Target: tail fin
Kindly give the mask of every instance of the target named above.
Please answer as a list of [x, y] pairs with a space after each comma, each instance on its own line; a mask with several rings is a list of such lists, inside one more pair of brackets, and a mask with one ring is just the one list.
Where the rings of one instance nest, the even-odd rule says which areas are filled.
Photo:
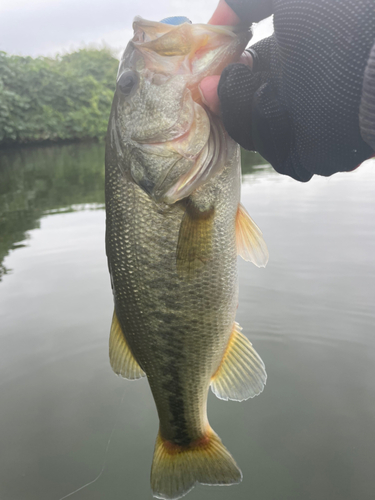
[[151, 486], [154, 494], [157, 498], [175, 500], [187, 494], [194, 486], [196, 482], [211, 485], [229, 485], [241, 482], [242, 474], [233, 458], [223, 445], [220, 439], [211, 429], [209, 434], [204, 438], [188, 446], [178, 446], [164, 440], [159, 433], [156, 442], [151, 472]]

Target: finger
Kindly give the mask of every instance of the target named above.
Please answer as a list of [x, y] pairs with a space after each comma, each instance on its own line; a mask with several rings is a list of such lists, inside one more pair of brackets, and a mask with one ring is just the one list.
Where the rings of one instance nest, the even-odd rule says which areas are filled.
[[203, 103], [215, 114], [218, 115], [220, 114], [220, 104], [218, 95], [217, 91], [218, 85], [220, 78], [220, 76], [217, 75], [213, 76], [209, 76], [203, 79], [199, 86], [199, 90], [202, 98]]
[[218, 5], [214, 13], [211, 18], [208, 22], [208, 24], [219, 25], [229, 25], [234, 26], [240, 23], [240, 19], [234, 12], [226, 3], [225, 0], [220, 0]]
[[253, 58], [251, 54], [251, 53], [246, 50], [245, 50], [240, 57], [239, 62], [246, 65], [247, 66], [251, 69], [253, 68]]
[[[199, 90], [204, 103], [214, 114], [219, 115], [220, 113], [220, 103], [217, 91], [219, 81], [221, 76], [210, 76], [203, 79], [199, 86]], [[253, 65], [253, 59], [250, 53], [246, 51], [240, 56], [239, 62], [245, 65], [251, 69]]]

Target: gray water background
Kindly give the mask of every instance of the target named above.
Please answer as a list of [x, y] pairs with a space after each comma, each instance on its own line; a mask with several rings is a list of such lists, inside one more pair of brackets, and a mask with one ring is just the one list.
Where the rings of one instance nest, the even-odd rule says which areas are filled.
[[[220, 401], [210, 394], [208, 405], [209, 421], [242, 468], [244, 478], [240, 486], [224, 487], [197, 486], [187, 497], [191, 500], [373, 500], [375, 496], [375, 161], [369, 161], [355, 171], [326, 178], [315, 177], [305, 185], [275, 173], [258, 155], [244, 154], [242, 201], [263, 232], [271, 257], [265, 270], [239, 260], [240, 298], [237, 319], [266, 364], [268, 379], [264, 394], [242, 403]], [[129, 382], [114, 376], [108, 361], [108, 338], [113, 306], [104, 248], [104, 148], [100, 143], [0, 151], [0, 447], [0, 500], [57, 500], [96, 478], [105, 464], [99, 480], [68, 498], [76, 500], [150, 500], [149, 475], [158, 422], [147, 380]]]

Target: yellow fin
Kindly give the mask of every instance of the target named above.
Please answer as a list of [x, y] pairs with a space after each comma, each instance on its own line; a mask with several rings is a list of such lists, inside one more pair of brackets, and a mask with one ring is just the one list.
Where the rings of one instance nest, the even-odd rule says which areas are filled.
[[210, 429], [206, 436], [188, 446], [182, 447], [164, 440], [159, 433], [156, 442], [151, 472], [151, 484], [153, 495], [158, 498], [174, 500], [180, 498], [189, 492], [194, 486], [196, 482], [209, 485], [227, 485], [239, 483], [242, 479], [242, 474], [233, 458], [224, 446], [218, 436]]
[[110, 333], [109, 348], [109, 355], [111, 367], [115, 373], [127, 379], [134, 380], [145, 376], [146, 374], [141, 368], [131, 352], [124, 335], [115, 311], [114, 311]]
[[197, 271], [211, 258], [212, 252], [212, 233], [214, 213], [214, 209], [212, 209], [202, 212], [194, 206], [192, 202], [189, 202], [181, 223], [177, 246], [177, 252], [176, 259], [177, 271], [180, 278], [191, 278], [195, 276]]
[[211, 389], [217, 397], [224, 400], [229, 400], [242, 401], [260, 394], [263, 390], [266, 383], [267, 375], [265, 369], [264, 363], [247, 338], [241, 332], [241, 327], [235, 323], [227, 348], [222, 361], [218, 369], [212, 378]]
[[269, 253], [261, 231], [249, 215], [241, 203], [238, 206], [236, 221], [236, 241], [238, 254], [246, 261], [251, 261], [258, 267], [265, 267], [269, 258]]

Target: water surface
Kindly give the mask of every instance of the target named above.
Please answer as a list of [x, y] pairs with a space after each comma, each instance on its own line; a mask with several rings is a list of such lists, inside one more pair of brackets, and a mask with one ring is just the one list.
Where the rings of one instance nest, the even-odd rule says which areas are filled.
[[[314, 178], [304, 185], [276, 173], [256, 155], [246, 154], [243, 169], [242, 201], [262, 230], [270, 252], [270, 262], [265, 270], [239, 260], [240, 300], [237, 319], [264, 360], [269, 376], [264, 394], [243, 403], [221, 401], [209, 394], [209, 421], [237, 461], [245, 476], [241, 485], [228, 488], [198, 486], [186, 497], [192, 500], [246, 500], [373, 500], [375, 496], [374, 466], [375, 457], [375, 163], [371, 160], [355, 171], [328, 178]], [[104, 248], [103, 145], [96, 144], [0, 151], [0, 450], [0, 498], [8, 500], [58, 500], [96, 477], [105, 463], [104, 471], [97, 481], [69, 498], [77, 500], [150, 499], [149, 476], [158, 420], [146, 380], [130, 382], [115, 377], [108, 363], [108, 338], [113, 306]]]

